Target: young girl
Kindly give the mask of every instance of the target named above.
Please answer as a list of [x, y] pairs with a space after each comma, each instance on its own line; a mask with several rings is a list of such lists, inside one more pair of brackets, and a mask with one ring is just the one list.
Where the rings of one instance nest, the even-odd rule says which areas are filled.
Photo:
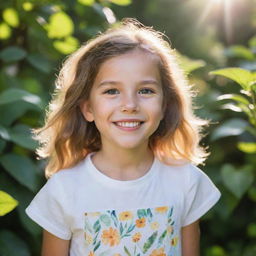
[[26, 210], [27, 214], [44, 229], [42, 251], [42, 256], [105, 256], [144, 256], [199, 256], [199, 218], [209, 210], [219, 199], [220, 193], [208, 177], [193, 164], [202, 163], [207, 154], [198, 145], [200, 137], [199, 130], [203, 122], [192, 114], [191, 92], [176, 63], [174, 53], [161, 34], [134, 21], [128, 20], [118, 27], [105, 32], [83, 46], [67, 59], [58, 77], [56, 92], [49, 108], [45, 126], [36, 133], [42, 147], [38, 150], [40, 157], [48, 157], [49, 161], [46, 170], [46, 176], [51, 177]]

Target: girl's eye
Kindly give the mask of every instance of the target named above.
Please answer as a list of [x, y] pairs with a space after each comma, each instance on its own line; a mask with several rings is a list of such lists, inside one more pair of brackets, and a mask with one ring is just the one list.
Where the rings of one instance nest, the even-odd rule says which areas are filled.
[[155, 93], [152, 89], [146, 88], [144, 88], [140, 90], [139, 93], [142, 94], [151, 94]]
[[104, 94], [107, 94], [114, 95], [119, 93], [117, 89], [110, 89], [105, 91], [104, 90]]

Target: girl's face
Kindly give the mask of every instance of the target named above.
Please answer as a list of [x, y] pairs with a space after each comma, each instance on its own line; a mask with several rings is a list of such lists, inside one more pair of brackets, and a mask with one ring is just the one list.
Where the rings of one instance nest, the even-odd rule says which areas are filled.
[[158, 127], [160, 122], [163, 117], [163, 94], [160, 75], [158, 70], [156, 57], [148, 53], [143, 52], [139, 50], [134, 51], [109, 59], [102, 64], [96, 77], [90, 95], [89, 100], [80, 105], [83, 114], [87, 121], [94, 121], [97, 128], [100, 132], [103, 150], [127, 149], [132, 150], [140, 149], [143, 147], [148, 147], [148, 141], [150, 137]]

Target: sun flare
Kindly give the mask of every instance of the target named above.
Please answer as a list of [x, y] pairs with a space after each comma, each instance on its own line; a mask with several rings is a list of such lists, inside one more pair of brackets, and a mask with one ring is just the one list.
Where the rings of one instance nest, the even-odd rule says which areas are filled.
[[218, 15], [224, 15], [224, 19], [223, 20], [224, 24], [223, 24], [225, 31], [227, 42], [230, 42], [232, 39], [232, 8], [235, 3], [241, 0], [206, 0], [206, 3], [202, 13], [200, 17], [199, 16], [198, 25], [200, 26], [204, 23], [208, 16], [211, 15], [212, 12], [216, 12], [216, 10], [219, 10], [220, 14]]

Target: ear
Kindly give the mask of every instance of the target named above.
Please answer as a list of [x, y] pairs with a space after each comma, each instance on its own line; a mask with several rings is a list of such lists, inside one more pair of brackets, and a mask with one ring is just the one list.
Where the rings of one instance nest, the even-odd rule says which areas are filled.
[[94, 117], [93, 115], [92, 108], [91, 108], [89, 100], [85, 101], [84, 101], [79, 105], [81, 112], [86, 120], [89, 122], [90, 122], [94, 121]]

